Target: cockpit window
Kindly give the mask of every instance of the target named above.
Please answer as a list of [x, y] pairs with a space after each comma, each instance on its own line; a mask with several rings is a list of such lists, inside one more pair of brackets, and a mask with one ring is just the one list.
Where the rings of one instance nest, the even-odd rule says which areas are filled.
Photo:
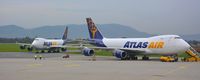
[[181, 37], [175, 37], [175, 39], [181, 39]]

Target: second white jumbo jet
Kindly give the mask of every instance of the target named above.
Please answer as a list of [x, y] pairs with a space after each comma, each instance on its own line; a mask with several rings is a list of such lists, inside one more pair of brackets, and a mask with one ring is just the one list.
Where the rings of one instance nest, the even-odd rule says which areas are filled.
[[43, 53], [46, 51], [44, 50], [48, 50], [48, 53], [53, 52], [67, 51], [66, 50], [66, 45], [65, 47], [67, 40], [67, 36], [68, 28], [67, 26], [63, 35], [62, 39], [53, 39], [39, 38], [35, 38], [33, 42], [31, 44], [19, 43], [20, 45], [20, 49], [24, 49], [26, 48], [29, 50], [27, 51], [32, 51], [34, 48], [37, 52], [40, 51]]
[[[145, 55], [152, 54], [171, 55], [177, 56], [177, 54], [182, 53], [186, 51], [192, 47], [184, 40], [179, 36], [177, 35], [164, 35], [156, 36], [145, 38], [105, 38], [101, 33], [93, 22], [91, 18], [86, 18], [87, 23], [90, 36], [90, 41], [97, 46], [99, 46], [96, 48], [105, 49], [113, 49], [113, 55], [118, 58], [122, 58], [120, 59], [125, 60], [131, 59], [136, 60], [138, 54], [142, 54], [144, 55], [142, 59], [146, 60], [150, 58]], [[94, 50], [90, 48], [85, 47], [82, 53], [86, 56], [91, 56], [94, 54]]]

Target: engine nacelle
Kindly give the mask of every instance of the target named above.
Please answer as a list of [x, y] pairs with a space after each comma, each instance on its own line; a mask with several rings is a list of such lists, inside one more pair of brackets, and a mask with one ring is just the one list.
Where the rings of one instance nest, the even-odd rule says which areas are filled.
[[67, 52], [67, 48], [61, 48], [61, 51], [65, 52], [66, 50]]
[[84, 56], [93, 56], [94, 54], [94, 50], [89, 48], [83, 48], [82, 53]]
[[25, 49], [27, 47], [24, 45], [20, 45], [20, 49]]
[[126, 54], [128, 53], [121, 50], [114, 50], [113, 52], [113, 56], [117, 57], [118, 58], [122, 58], [120, 59], [125, 58], [126, 58], [128, 54]]
[[27, 49], [28, 51], [32, 51], [33, 49], [33, 47], [28, 47]]

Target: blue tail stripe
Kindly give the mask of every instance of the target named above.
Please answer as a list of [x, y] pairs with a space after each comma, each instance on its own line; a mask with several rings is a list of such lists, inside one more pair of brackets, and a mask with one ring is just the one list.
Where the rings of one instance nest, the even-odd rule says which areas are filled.
[[100, 47], [106, 47], [106, 46], [103, 42], [102, 40], [104, 39], [100, 40], [102, 39], [93, 39], [88, 41], [90, 41], [90, 44]]
[[67, 39], [68, 27], [66, 27], [65, 31], [64, 31], [62, 39], [65, 40]]

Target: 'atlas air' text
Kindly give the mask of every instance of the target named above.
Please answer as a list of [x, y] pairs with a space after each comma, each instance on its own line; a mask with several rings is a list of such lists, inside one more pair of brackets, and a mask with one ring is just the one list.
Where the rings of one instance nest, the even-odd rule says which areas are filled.
[[164, 42], [163, 41], [149, 42], [135, 42], [127, 41], [124, 46], [124, 48], [163, 48], [164, 46]]
[[56, 42], [44, 42], [43, 46], [44, 45], [45, 46], [49, 46], [58, 45], [58, 43]]

